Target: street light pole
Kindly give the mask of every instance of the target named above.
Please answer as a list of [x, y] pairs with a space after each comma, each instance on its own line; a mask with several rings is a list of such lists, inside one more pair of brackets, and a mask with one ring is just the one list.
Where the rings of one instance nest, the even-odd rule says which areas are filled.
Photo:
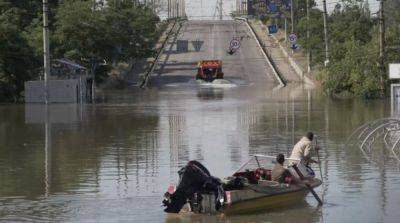
[[294, 4], [293, 6], [294, 0], [291, 0], [291, 32], [293, 35], [294, 31]]
[[170, 6], [171, 0], [167, 0], [167, 16], [169, 20], [171, 16], [170, 15]]
[[50, 52], [49, 41], [48, 20], [48, 0], [43, 0], [42, 5], [43, 3], [43, 43], [44, 63], [44, 90], [45, 104], [49, 104], [49, 95], [48, 84], [48, 80], [50, 73]]
[[287, 19], [285, 15], [284, 22], [285, 36], [285, 44], [287, 41]]
[[176, 18], [180, 17], [179, 16], [179, 0], [176, 0]]
[[323, 0], [323, 14], [324, 30], [325, 48], [325, 66], [327, 66], [329, 62], [329, 45], [328, 32], [327, 15], [327, 11], [326, 0]]

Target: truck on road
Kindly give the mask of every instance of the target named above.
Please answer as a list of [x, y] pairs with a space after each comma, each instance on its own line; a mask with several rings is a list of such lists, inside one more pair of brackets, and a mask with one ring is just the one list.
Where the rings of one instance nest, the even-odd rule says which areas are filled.
[[222, 61], [220, 60], [203, 60], [198, 62], [196, 80], [203, 80], [207, 82], [211, 82], [215, 80], [216, 79], [223, 79], [224, 74], [222, 71]]

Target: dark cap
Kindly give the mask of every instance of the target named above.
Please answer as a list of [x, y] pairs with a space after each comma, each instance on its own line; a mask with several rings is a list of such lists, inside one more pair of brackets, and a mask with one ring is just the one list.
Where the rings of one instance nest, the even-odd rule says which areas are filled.
[[311, 142], [313, 140], [314, 134], [311, 132], [307, 132], [306, 136]]
[[283, 164], [285, 160], [285, 158], [283, 154], [278, 154], [276, 158], [276, 161], [281, 164]]

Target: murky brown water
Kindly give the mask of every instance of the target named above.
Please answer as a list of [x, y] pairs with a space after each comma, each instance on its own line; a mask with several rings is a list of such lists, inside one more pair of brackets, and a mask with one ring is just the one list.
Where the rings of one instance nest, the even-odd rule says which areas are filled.
[[[94, 105], [51, 105], [45, 117], [46, 109], [40, 105], [0, 105], [0, 221], [112, 222], [339, 222], [397, 222], [400, 217], [400, 179], [398, 166], [390, 160], [384, 164], [369, 163], [357, 148], [348, 148], [344, 145], [348, 135], [362, 123], [390, 115], [390, 107], [386, 101], [365, 102], [357, 100], [335, 101], [300, 87], [267, 92], [262, 88], [239, 87], [226, 89], [199, 88], [174, 86], [158, 89], [107, 92], [99, 95], [98, 103]], [[320, 209], [311, 195], [298, 204], [282, 209], [241, 216], [228, 216], [168, 215], [162, 211], [161, 202], [162, 196], [169, 184], [177, 182], [177, 170], [189, 160], [196, 159], [204, 163], [213, 175], [221, 177], [231, 174], [251, 153], [274, 154], [281, 152], [288, 154], [293, 144], [306, 130], [312, 130], [320, 136], [318, 142], [322, 147], [322, 164], [324, 184], [315, 191], [323, 197], [325, 205]]]

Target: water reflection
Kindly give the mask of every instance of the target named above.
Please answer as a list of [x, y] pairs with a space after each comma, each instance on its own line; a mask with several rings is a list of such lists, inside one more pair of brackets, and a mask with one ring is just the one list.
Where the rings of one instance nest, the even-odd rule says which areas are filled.
[[25, 123], [30, 124], [44, 124], [44, 142], [45, 140], [44, 147], [44, 196], [48, 197], [51, 192], [52, 178], [52, 124], [57, 124], [62, 123], [66, 124], [77, 123], [83, 121], [85, 112], [82, 104], [55, 104], [51, 105], [33, 104], [25, 104]]
[[[378, 165], [367, 163], [358, 149], [344, 147], [346, 139], [356, 127], [365, 122], [387, 116], [390, 109], [386, 101], [365, 102], [356, 100], [334, 101], [304, 87], [267, 92], [238, 87], [234, 89], [224, 89], [221, 96], [214, 96], [209, 92], [198, 98], [199, 89], [170, 89], [142, 92], [126, 91], [99, 94], [97, 105], [49, 105], [47, 112], [42, 105], [0, 105], [0, 220], [13, 221], [24, 219], [42, 221], [48, 219], [63, 221], [110, 221], [165, 222], [262, 222], [266, 220], [273, 222], [334, 222], [345, 221], [356, 212], [369, 212], [359, 217], [358, 221], [394, 221], [400, 217], [397, 211], [400, 194], [400, 180], [397, 167], [387, 160]], [[169, 183], [177, 183], [178, 177], [176, 171], [190, 159], [197, 159], [204, 163], [213, 175], [222, 177], [230, 174], [253, 153], [268, 154], [289, 153], [294, 143], [308, 130], [316, 132], [321, 146], [322, 168], [324, 183], [317, 191], [327, 204], [316, 211], [314, 198], [308, 196], [304, 202], [288, 208], [241, 216], [218, 217], [214, 216], [168, 216], [161, 211], [160, 198]]]
[[197, 92], [197, 96], [199, 99], [206, 100], [222, 100], [224, 95], [224, 89], [218, 88], [208, 87], [210, 88], [199, 88]]
[[45, 168], [44, 166], [45, 172], [45, 197], [48, 197], [50, 191], [51, 183], [51, 161], [52, 163], [51, 154], [51, 125], [48, 105], [45, 105], [45, 149], [44, 147], [45, 153]]
[[311, 206], [305, 201], [302, 201], [297, 204], [277, 210], [272, 209], [267, 211], [261, 212], [255, 212], [250, 215], [244, 215], [226, 216], [221, 214], [215, 216], [195, 214], [190, 213], [178, 214], [170, 214], [165, 218], [165, 223], [177, 223], [182, 222], [209, 223], [224, 222], [228, 223], [255, 222], [297, 222], [301, 223], [318, 222], [322, 222], [322, 209]]

